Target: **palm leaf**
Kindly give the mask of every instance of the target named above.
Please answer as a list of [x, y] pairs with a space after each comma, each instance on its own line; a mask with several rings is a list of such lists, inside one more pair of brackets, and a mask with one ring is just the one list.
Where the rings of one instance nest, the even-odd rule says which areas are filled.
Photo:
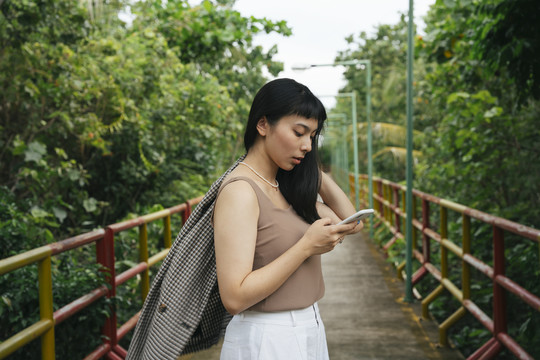
[[[373, 155], [373, 159], [387, 154], [391, 154], [394, 160], [399, 163], [406, 163], [406, 157], [407, 153], [406, 148], [400, 147], [385, 147]], [[413, 157], [414, 163], [417, 163], [419, 158], [423, 155], [421, 151], [413, 150]]]
[[[372, 131], [373, 137], [378, 139], [385, 143], [390, 144], [404, 144], [406, 141], [406, 127], [399, 125], [389, 123], [377, 122], [373, 122], [372, 125]], [[359, 133], [363, 137], [367, 136], [367, 123], [363, 122], [358, 124]], [[413, 129], [413, 138], [420, 139], [425, 135], [421, 132]]]

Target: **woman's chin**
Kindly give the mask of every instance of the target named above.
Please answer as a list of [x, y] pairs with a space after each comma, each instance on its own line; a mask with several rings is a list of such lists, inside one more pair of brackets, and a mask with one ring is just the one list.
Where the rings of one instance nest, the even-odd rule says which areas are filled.
[[295, 164], [289, 163], [288, 164], [284, 164], [284, 166], [280, 167], [281, 169], [285, 171], [289, 171], [293, 170], [296, 166]]

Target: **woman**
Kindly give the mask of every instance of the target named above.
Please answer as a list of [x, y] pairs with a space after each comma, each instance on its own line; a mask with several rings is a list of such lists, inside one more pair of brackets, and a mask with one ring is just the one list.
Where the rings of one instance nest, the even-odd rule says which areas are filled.
[[[320, 255], [330, 251], [347, 235], [360, 231], [362, 224], [333, 225], [356, 211], [347, 197], [331, 179], [319, 170], [317, 155], [317, 138], [321, 131], [326, 117], [324, 106], [306, 87], [290, 79], [278, 79], [268, 83], [259, 90], [252, 105], [244, 138], [247, 156], [223, 181], [214, 208], [214, 239], [219, 292], [225, 308], [234, 316], [227, 329], [220, 359], [329, 359], [323, 327], [316, 303], [324, 294]], [[326, 205], [316, 201], [319, 193]]]

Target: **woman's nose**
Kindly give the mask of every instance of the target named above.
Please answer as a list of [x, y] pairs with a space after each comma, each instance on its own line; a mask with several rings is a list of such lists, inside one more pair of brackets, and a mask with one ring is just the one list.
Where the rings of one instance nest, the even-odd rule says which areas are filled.
[[312, 148], [312, 143], [310, 138], [309, 140], [304, 142], [301, 147], [301, 150], [306, 152], [310, 152]]

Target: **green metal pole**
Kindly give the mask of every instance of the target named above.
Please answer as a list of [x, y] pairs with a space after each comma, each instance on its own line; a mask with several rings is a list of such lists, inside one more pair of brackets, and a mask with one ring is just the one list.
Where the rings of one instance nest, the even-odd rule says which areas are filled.
[[359, 207], [359, 178], [358, 147], [357, 124], [356, 100], [355, 93], [353, 91], [352, 100], [352, 105], [353, 137], [353, 145], [354, 167], [355, 191], [355, 207], [358, 211]]
[[[366, 118], [368, 126], [367, 133], [367, 145], [368, 167], [368, 178], [369, 208], [373, 208], [373, 179], [372, 138], [372, 132], [371, 109], [371, 63], [370, 60], [366, 61]], [[373, 238], [373, 234], [374, 222], [373, 215], [370, 218], [370, 238]]]
[[[347, 119], [345, 118], [342, 124], [342, 132], [343, 136], [342, 147], [341, 152], [342, 150], [342, 188], [346, 194], [350, 191], [348, 185], [349, 183], [348, 178], [349, 170], [348, 155], [347, 130], [348, 128]], [[539, 246], [540, 248], [540, 243]]]
[[406, 146], [407, 154], [406, 183], [406, 246], [406, 273], [407, 275], [404, 301], [409, 302], [413, 302], [412, 289], [412, 206], [413, 202], [412, 198], [413, 168], [412, 143], [413, 139], [413, 103], [412, 99], [413, 95], [413, 55], [414, 51], [413, 46], [413, 25], [414, 21], [413, 14], [413, 4], [414, 0], [409, 0], [408, 38], [407, 55], [407, 142]]

